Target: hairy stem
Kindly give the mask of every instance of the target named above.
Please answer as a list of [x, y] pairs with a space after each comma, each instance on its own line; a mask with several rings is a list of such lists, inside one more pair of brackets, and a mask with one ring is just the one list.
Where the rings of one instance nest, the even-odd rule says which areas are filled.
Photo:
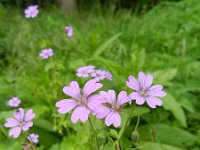
[[100, 150], [100, 148], [97, 135], [96, 131], [95, 131], [91, 121], [90, 118], [88, 119], [92, 130], [94, 133], [97, 145], [97, 150]]

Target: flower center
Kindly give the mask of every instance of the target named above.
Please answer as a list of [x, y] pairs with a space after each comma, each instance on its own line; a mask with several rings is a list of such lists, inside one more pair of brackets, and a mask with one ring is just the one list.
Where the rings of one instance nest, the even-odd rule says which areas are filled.
[[21, 127], [25, 125], [25, 122], [21, 121], [20, 123], [19, 121], [19, 126]]
[[78, 105], [83, 105], [87, 106], [87, 97], [83, 95], [80, 95], [78, 99], [77, 98]]
[[139, 92], [141, 96], [146, 97], [148, 95], [149, 91], [147, 90], [140, 90], [140, 92]]

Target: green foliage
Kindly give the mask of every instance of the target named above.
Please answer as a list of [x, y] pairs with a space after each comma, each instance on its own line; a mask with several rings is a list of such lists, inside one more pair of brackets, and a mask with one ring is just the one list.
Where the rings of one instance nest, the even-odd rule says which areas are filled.
[[[137, 75], [140, 70], [154, 75], [154, 84], [162, 84], [167, 95], [163, 100], [163, 107], [156, 109], [151, 109], [146, 106], [138, 106], [134, 108], [132, 115], [122, 139], [121, 138], [120, 145], [122, 149], [140, 148], [143, 150], [175, 150], [190, 149], [195, 150], [200, 147], [200, 107], [199, 103], [200, 95], [200, 55], [199, 51], [200, 47], [199, 40], [200, 34], [199, 30], [200, 18], [200, 0], [186, 0], [179, 3], [162, 3], [147, 13], [142, 16], [135, 16], [123, 10], [119, 10], [116, 14], [103, 14], [84, 12], [74, 15], [67, 14], [62, 13], [59, 9], [55, 8], [50, 11], [41, 9], [38, 17], [34, 19], [27, 19], [21, 14], [24, 12], [14, 9], [7, 9], [0, 5], [0, 100], [0, 149], [16, 150], [21, 149], [21, 144], [25, 138], [25, 134], [16, 140], [7, 137], [8, 130], [3, 127], [6, 118], [12, 116], [12, 109], [7, 106], [7, 100], [14, 96], [18, 96], [22, 101], [21, 107], [26, 109], [31, 108], [36, 112], [36, 117], [33, 121], [35, 126], [31, 128], [31, 132], [40, 134], [40, 144], [37, 149], [63, 150], [67, 149], [71, 150], [78, 149], [84, 150], [95, 149], [95, 139], [88, 122], [73, 124], [70, 121], [71, 112], [65, 115], [61, 115], [56, 112], [55, 102], [68, 97], [62, 93], [63, 86], [68, 85], [71, 80], [77, 80], [82, 86], [85, 81], [75, 76], [77, 67], [88, 65], [94, 65], [98, 68], [109, 70], [113, 75], [113, 81], [103, 81], [104, 86], [103, 90], [115, 89], [117, 91], [126, 90], [129, 94], [131, 90], [127, 88], [125, 83], [129, 75]], [[103, 121], [91, 118], [98, 135], [99, 141], [102, 149], [109, 150], [115, 149], [117, 144], [114, 143], [121, 133], [121, 128], [126, 122], [129, 113], [133, 106], [126, 105], [122, 111], [122, 123], [119, 129], [105, 127]], [[50, 47], [54, 50], [55, 55], [51, 58], [47, 60], [41, 60], [38, 55], [41, 50]], [[138, 130], [139, 138], [138, 142], [133, 142], [131, 138], [136, 125], [136, 117], [141, 115], [141, 122]], [[68, 38], [65, 34], [64, 27], [68, 25], [72, 25], [74, 29], [74, 37]]]

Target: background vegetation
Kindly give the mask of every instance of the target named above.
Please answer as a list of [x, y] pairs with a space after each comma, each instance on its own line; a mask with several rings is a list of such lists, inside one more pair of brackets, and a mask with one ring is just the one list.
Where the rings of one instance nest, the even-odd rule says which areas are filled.
[[[0, 4], [0, 142], [0, 149], [5, 150], [16, 150], [21, 149], [21, 144], [25, 138], [13, 139], [7, 137], [8, 130], [3, 127], [6, 118], [12, 115], [12, 109], [7, 106], [7, 100], [13, 96], [18, 96], [22, 101], [22, 108], [32, 108], [37, 114], [31, 131], [40, 134], [40, 143], [37, 149], [64, 150], [86, 150], [95, 148], [93, 135], [88, 134], [90, 129], [88, 123], [83, 124], [79, 123], [74, 125], [70, 121], [70, 113], [66, 115], [59, 115], [56, 111], [55, 102], [66, 97], [62, 92], [63, 85], [68, 85], [71, 80], [77, 80], [82, 83], [85, 81], [75, 76], [76, 68], [84, 65], [91, 64], [103, 69], [109, 70], [113, 75], [113, 81], [103, 81], [104, 86], [103, 90], [114, 89], [118, 91], [126, 89], [128, 92], [125, 82], [130, 74], [137, 75], [140, 70], [154, 75], [154, 83], [163, 84], [168, 96], [163, 99], [165, 106], [151, 111], [147, 106], [140, 106], [136, 107], [126, 133], [122, 140], [122, 149], [129, 149], [144, 146], [141, 150], [199, 150], [200, 144], [200, 52], [200, 0], [185, 0], [183, 1], [174, 3], [170, 2], [161, 3], [142, 15], [136, 15], [129, 10], [121, 8], [114, 12], [106, 11], [98, 7], [93, 9], [75, 14], [63, 13], [59, 8], [53, 7], [48, 7], [45, 9], [40, 9], [40, 13], [38, 17], [34, 19], [26, 19], [22, 10]], [[105, 145], [101, 149], [106, 150], [114, 149], [111, 141], [117, 139], [119, 129], [114, 129], [107, 128], [105, 132], [99, 132], [100, 143]], [[131, 132], [134, 128], [137, 115], [141, 115], [142, 119], [139, 128], [139, 132], [140, 138], [137, 144], [131, 138]], [[53, 48], [55, 54], [51, 59], [45, 60], [41, 60], [38, 55], [41, 50], [48, 47]], [[65, 33], [64, 27], [71, 24], [75, 30], [73, 38], [68, 38]], [[100, 130], [104, 126], [103, 122], [92, 119], [96, 129]], [[123, 118], [125, 122], [130, 107], [126, 107], [122, 112]], [[104, 138], [106, 133], [107, 139]]]

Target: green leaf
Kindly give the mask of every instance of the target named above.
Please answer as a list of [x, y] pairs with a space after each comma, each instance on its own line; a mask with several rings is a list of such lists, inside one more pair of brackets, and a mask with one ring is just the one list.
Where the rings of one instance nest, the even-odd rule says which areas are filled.
[[154, 142], [165, 144], [173, 146], [180, 148], [184, 148], [189, 147], [195, 143], [196, 141], [195, 137], [190, 133], [182, 129], [176, 128], [178, 127], [173, 127], [168, 125], [160, 124], [156, 124], [151, 126], [149, 125], [144, 125], [139, 127], [139, 131], [140, 137], [141, 142], [151, 142], [152, 140], [152, 130], [154, 130], [155, 134], [155, 140]]
[[110, 129], [110, 135], [116, 139], [119, 137], [117, 136], [119, 136], [117, 131], [113, 129]]
[[184, 112], [182, 108], [178, 102], [177, 102], [173, 96], [168, 93], [167, 92], [167, 96], [163, 98], [163, 107], [167, 110], [171, 111], [176, 119], [180, 122], [183, 127], [186, 127], [187, 126], [185, 113]]
[[109, 46], [122, 34], [120, 33], [117, 34], [110, 38], [101, 45], [100, 46], [100, 47], [96, 49], [95, 54], [94, 52], [93, 57], [96, 57], [102, 54], [108, 47]]
[[158, 70], [152, 73], [154, 77], [156, 83], [163, 84], [163, 85], [167, 85], [169, 81], [173, 79], [176, 75], [177, 73], [177, 69], [171, 68], [173, 69], [168, 69]]
[[39, 118], [35, 120], [34, 121], [34, 125], [38, 127], [47, 131], [53, 132], [54, 131], [53, 128], [53, 124], [47, 120], [43, 118], [39, 117], [41, 118]]

